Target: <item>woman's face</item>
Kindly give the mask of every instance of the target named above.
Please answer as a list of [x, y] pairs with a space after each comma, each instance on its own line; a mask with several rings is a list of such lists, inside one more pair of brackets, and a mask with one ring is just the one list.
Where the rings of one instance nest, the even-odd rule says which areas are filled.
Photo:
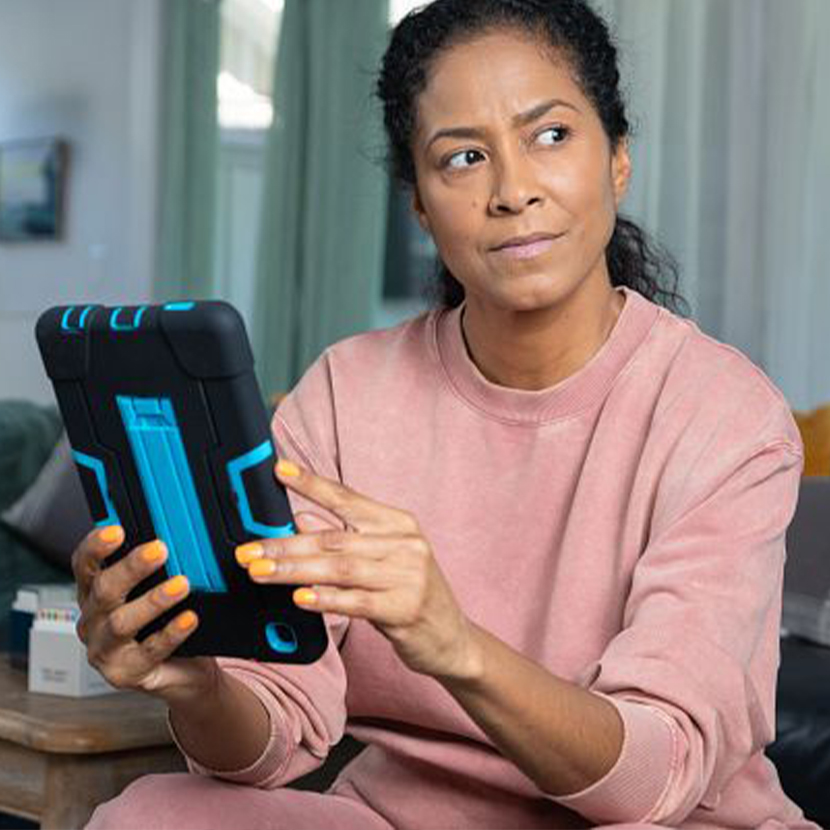
[[431, 235], [447, 268], [464, 285], [469, 302], [517, 312], [553, 306], [583, 287], [611, 291], [604, 253], [613, 231], [617, 207], [625, 191], [631, 170], [625, 143], [613, 154], [597, 113], [572, 77], [567, 63], [554, 60], [540, 43], [519, 32], [497, 31], [451, 47], [436, 59], [419, 99], [413, 150], [416, 174], [415, 210], [422, 225]]

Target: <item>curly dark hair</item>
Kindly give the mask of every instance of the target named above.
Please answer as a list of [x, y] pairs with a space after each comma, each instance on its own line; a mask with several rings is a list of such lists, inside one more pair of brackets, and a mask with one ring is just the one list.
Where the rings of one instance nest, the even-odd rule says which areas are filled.
[[[507, 28], [520, 29], [544, 41], [557, 55], [564, 55], [578, 84], [597, 112], [613, 150], [631, 134], [620, 86], [617, 51], [606, 22], [583, 0], [435, 0], [405, 16], [394, 30], [382, 62], [375, 92], [382, 103], [388, 144], [388, 163], [393, 175], [406, 187], [415, 187], [416, 177], [411, 145], [416, 125], [417, 97], [426, 87], [429, 69], [444, 50], [489, 31]], [[648, 298], [682, 315], [687, 302], [677, 291], [679, 268], [675, 259], [634, 222], [619, 215], [605, 254], [612, 286], [628, 286]], [[432, 292], [439, 304], [452, 307], [463, 302], [464, 289], [439, 258], [437, 283]]]

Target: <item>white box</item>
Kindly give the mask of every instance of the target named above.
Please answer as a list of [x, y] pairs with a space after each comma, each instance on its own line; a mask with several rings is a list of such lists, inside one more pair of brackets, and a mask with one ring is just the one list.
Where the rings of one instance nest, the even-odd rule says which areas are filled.
[[27, 583], [18, 587], [15, 599], [9, 612], [9, 661], [13, 667], [27, 670], [29, 653], [30, 631], [38, 610], [42, 606], [62, 605], [75, 602], [76, 593], [75, 584], [71, 583]]
[[74, 697], [82, 697], [113, 693], [119, 691], [109, 684], [99, 672], [88, 664], [85, 645], [79, 639], [75, 630], [75, 620], [77, 616], [77, 605], [68, 605], [61, 607], [40, 608], [30, 631], [28, 691]]

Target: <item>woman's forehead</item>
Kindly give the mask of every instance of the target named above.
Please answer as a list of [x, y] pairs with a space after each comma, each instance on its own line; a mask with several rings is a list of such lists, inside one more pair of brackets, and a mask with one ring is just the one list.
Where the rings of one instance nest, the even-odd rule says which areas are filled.
[[571, 103], [576, 108], [581, 109], [587, 104], [567, 61], [538, 39], [528, 34], [510, 31], [496, 31], [482, 34], [450, 46], [437, 56], [427, 76], [427, 82], [417, 101], [419, 131], [448, 120], [479, 118], [510, 118], [520, 114], [545, 100], [556, 99]]

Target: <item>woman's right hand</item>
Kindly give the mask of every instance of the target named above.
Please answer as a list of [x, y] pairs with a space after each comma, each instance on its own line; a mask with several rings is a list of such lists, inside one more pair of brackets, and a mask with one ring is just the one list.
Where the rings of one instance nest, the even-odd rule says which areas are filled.
[[86, 646], [88, 662], [115, 688], [141, 690], [172, 702], [185, 700], [213, 689], [219, 670], [212, 657], [170, 658], [170, 654], [194, 631], [198, 623], [197, 614], [187, 610], [176, 616], [163, 628], [138, 643], [136, 636], [141, 629], [165, 611], [182, 601], [190, 592], [186, 576], [175, 576], [127, 603], [126, 597], [133, 587], [162, 566], [167, 557], [166, 546], [158, 540], [136, 547], [114, 565], [104, 568], [103, 561], [117, 550], [124, 540], [123, 529], [116, 525], [90, 531], [74, 551], [72, 561], [81, 613], [76, 628], [79, 637]]

